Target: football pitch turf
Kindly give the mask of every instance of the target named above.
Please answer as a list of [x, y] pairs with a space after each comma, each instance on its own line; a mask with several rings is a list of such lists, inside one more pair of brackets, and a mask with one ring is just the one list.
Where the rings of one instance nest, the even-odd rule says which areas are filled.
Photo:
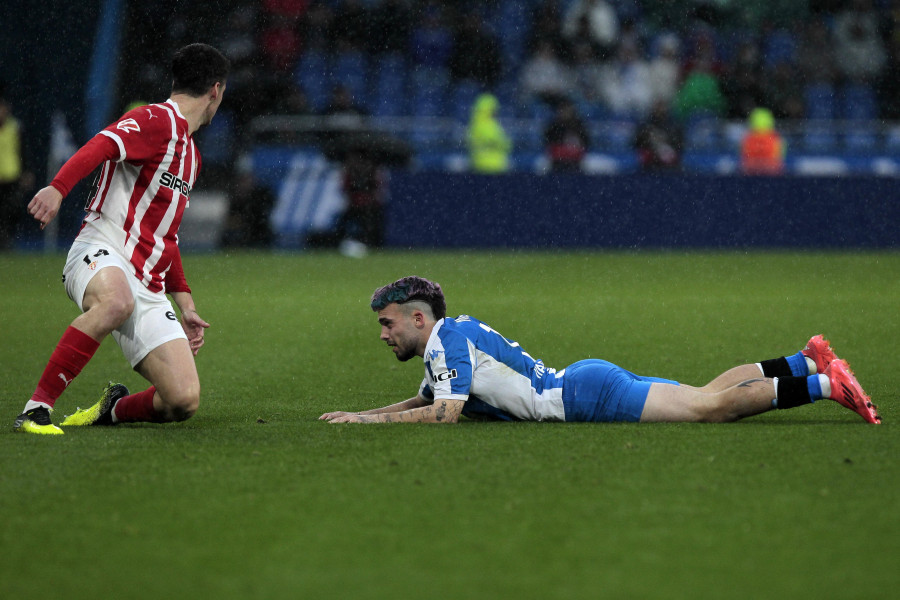
[[[63, 437], [13, 434], [12, 422], [29, 396], [57, 340], [76, 312], [60, 284], [63, 255], [0, 254], [0, 391], [6, 424], [0, 432], [0, 594], [5, 598], [561, 598], [894, 598], [900, 585], [900, 445], [897, 434], [900, 253], [894, 252], [383, 252], [358, 261], [331, 254], [229, 253], [184, 256], [184, 265], [200, 313], [212, 326], [197, 361], [203, 387], [200, 412], [185, 424], [68, 429]], [[436, 279], [448, 296], [448, 315], [473, 314], [554, 368], [588, 357], [606, 358], [636, 372], [700, 385], [731, 366], [796, 353], [813, 333], [825, 333], [879, 407], [885, 424], [873, 427], [832, 401], [765, 414], [734, 424], [587, 424], [329, 425], [316, 419], [327, 410], [372, 408], [414, 396], [422, 377], [421, 359], [400, 364], [378, 338], [379, 327], [367, 304], [373, 288], [410, 273]], [[122, 381], [134, 391], [146, 388], [109, 339], [57, 404], [54, 420], [93, 403], [108, 380]]]

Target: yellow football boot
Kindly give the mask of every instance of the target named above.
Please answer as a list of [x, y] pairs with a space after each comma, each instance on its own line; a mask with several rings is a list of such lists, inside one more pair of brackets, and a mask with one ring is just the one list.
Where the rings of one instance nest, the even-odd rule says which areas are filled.
[[74, 414], [66, 416], [60, 426], [113, 425], [112, 416], [112, 409], [118, 400], [128, 395], [129, 391], [124, 385], [110, 382], [104, 390], [99, 401], [89, 408], [85, 409], [77, 408]]
[[44, 407], [38, 407], [25, 412], [18, 416], [14, 423], [14, 430], [18, 432], [43, 435], [59, 435], [64, 433], [63, 430], [53, 424], [50, 417], [50, 410]]

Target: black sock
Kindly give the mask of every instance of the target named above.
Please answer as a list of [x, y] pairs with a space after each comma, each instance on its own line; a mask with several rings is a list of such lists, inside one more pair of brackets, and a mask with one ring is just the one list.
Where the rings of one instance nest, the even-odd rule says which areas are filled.
[[776, 399], [775, 408], [780, 409], [787, 409], [811, 403], [814, 401], [810, 395], [807, 383], [807, 377], [795, 377], [788, 376], [777, 378], [776, 387]]
[[764, 377], [770, 378], [779, 377], [790, 377], [794, 375], [789, 364], [785, 357], [781, 357], [776, 359], [766, 360], [759, 363], [762, 369]]

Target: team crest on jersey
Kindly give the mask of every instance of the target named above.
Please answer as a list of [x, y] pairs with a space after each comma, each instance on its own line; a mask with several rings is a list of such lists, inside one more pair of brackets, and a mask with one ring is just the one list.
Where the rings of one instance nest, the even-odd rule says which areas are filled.
[[430, 358], [432, 361], [437, 359], [437, 358], [442, 352], [442, 351], [434, 349], [432, 349], [429, 353]]
[[458, 374], [456, 369], [450, 369], [449, 371], [439, 374], [435, 376], [435, 380], [439, 382], [446, 381], [456, 378]]
[[117, 124], [117, 129], [127, 132], [141, 132], [140, 128], [137, 122], [133, 118], [129, 118], [122, 121]]

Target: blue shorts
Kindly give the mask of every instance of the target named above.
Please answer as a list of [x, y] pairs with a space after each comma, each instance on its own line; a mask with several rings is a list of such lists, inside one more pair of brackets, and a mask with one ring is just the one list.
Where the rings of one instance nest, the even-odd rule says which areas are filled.
[[563, 402], [566, 422], [613, 422], [620, 421], [639, 422], [651, 383], [663, 383], [679, 385], [676, 381], [660, 378], [639, 376], [604, 360], [590, 359], [574, 363], [565, 369], [563, 392]]

